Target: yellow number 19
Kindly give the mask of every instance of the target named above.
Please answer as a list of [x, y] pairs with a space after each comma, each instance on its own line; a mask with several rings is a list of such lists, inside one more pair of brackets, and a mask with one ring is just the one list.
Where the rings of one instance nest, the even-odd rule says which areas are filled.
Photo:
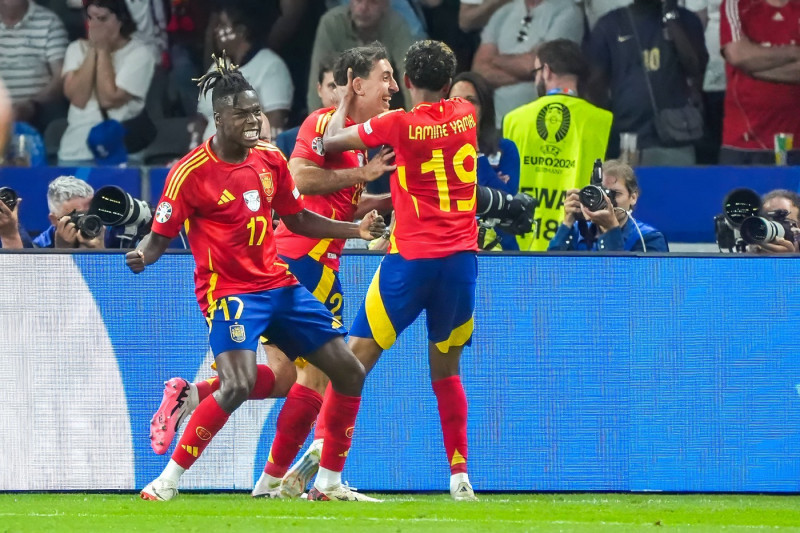
[[[421, 165], [421, 173], [433, 172], [439, 194], [440, 210], [447, 212], [451, 212], [451, 204], [447, 173], [445, 167], [444, 155], [442, 149], [435, 149], [432, 153], [432, 158]], [[453, 158], [452, 165], [458, 179], [464, 183], [476, 183], [477, 155], [475, 149], [471, 144], [464, 144], [457, 152]], [[456, 211], [469, 211], [473, 209], [475, 204], [475, 192], [470, 200], [456, 200]], [[471, 172], [464, 168], [464, 162], [468, 157], [472, 157], [474, 162], [474, 168]]]

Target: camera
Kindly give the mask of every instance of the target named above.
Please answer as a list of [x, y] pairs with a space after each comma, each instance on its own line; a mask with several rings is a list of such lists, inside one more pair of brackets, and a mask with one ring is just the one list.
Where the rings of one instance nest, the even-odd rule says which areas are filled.
[[103, 223], [98, 215], [74, 210], [69, 215], [69, 221], [74, 224], [84, 238], [91, 240], [99, 236], [103, 230]]
[[784, 239], [794, 243], [795, 237], [792, 229], [797, 227], [795, 222], [787, 219], [788, 211], [782, 209], [764, 213], [761, 217], [762, 203], [759, 195], [755, 191], [745, 188], [741, 188], [730, 191], [723, 201], [723, 213], [714, 216], [716, 241], [720, 249], [726, 249], [732, 252], [745, 252], [747, 244], [761, 244], [773, 242], [778, 239]]
[[604, 192], [615, 208], [616, 206], [616, 191], [604, 188], [602, 185], [603, 176], [602, 169], [602, 160], [597, 159], [594, 164], [590, 184], [582, 188], [579, 192], [579, 200], [589, 211], [594, 212], [606, 209], [608, 206], [604, 197]]
[[96, 215], [104, 225], [115, 228], [121, 227], [122, 231], [117, 233], [116, 236], [122, 244], [132, 246], [149, 232], [153, 216], [153, 210], [147, 202], [133, 197], [118, 186], [110, 185], [97, 190], [90, 204], [89, 213]]
[[13, 189], [9, 187], [0, 187], [0, 199], [10, 210], [14, 209], [18, 202], [18, 196], [17, 192]]

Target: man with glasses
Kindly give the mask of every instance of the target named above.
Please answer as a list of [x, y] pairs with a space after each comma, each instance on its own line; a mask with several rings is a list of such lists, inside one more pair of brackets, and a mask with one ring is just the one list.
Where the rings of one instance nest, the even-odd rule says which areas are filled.
[[495, 110], [497, 127], [501, 127], [503, 116], [511, 110], [537, 99], [536, 90], [531, 82], [534, 65], [534, 52], [537, 46], [543, 42], [561, 38], [569, 39], [578, 43], [582, 40], [584, 30], [583, 13], [574, 3], [560, 0], [513, 0], [496, 11], [482, 32], [480, 45], [475, 56], [472, 69], [477, 71], [493, 84], [495, 89]]

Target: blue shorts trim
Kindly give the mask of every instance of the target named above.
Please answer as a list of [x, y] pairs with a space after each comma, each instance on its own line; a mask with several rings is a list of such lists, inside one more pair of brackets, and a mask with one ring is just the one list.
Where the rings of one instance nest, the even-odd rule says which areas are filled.
[[208, 313], [210, 346], [215, 357], [221, 353], [232, 350], [245, 350], [256, 351], [261, 335], [266, 336], [291, 359], [311, 353], [333, 338], [346, 335], [348, 330], [302, 285], [294, 285], [260, 292], [226, 296], [217, 300]]
[[308, 291], [323, 304], [339, 321], [343, 323], [344, 307], [344, 300], [342, 287], [338, 272], [307, 255], [294, 260], [284, 256], [278, 256], [289, 265], [289, 270]]
[[444, 352], [455, 346], [470, 345], [474, 325], [473, 318], [477, 272], [477, 256], [471, 252], [463, 252], [443, 258], [407, 260], [398, 254], [387, 255], [383, 260], [371, 283], [366, 297], [355, 319], [350, 334], [355, 337], [372, 338], [384, 349], [391, 347], [400, 333], [404, 330], [425, 310], [428, 339]]

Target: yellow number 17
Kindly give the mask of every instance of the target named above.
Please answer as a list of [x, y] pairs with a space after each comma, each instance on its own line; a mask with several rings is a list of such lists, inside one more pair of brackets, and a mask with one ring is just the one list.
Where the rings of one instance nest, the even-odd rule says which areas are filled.
[[[246, 227], [250, 230], [249, 245], [261, 245], [265, 237], [267, 226], [270, 222], [263, 216], [256, 217], [251, 217]], [[256, 242], [256, 237], [257, 232], [256, 228], [257, 224], [261, 226], [260, 230], [260, 234]]]
[[[439, 194], [440, 210], [447, 212], [451, 212], [451, 204], [450, 193], [443, 151], [439, 148], [432, 151], [432, 158], [421, 165], [421, 173], [433, 172]], [[477, 156], [475, 148], [470, 144], [465, 144], [456, 153], [452, 161], [452, 166], [458, 179], [464, 183], [476, 183]], [[456, 211], [470, 211], [475, 207], [475, 193], [469, 200], [456, 200]], [[464, 162], [468, 157], [472, 157], [474, 162], [474, 169], [469, 171], [464, 168]]]

